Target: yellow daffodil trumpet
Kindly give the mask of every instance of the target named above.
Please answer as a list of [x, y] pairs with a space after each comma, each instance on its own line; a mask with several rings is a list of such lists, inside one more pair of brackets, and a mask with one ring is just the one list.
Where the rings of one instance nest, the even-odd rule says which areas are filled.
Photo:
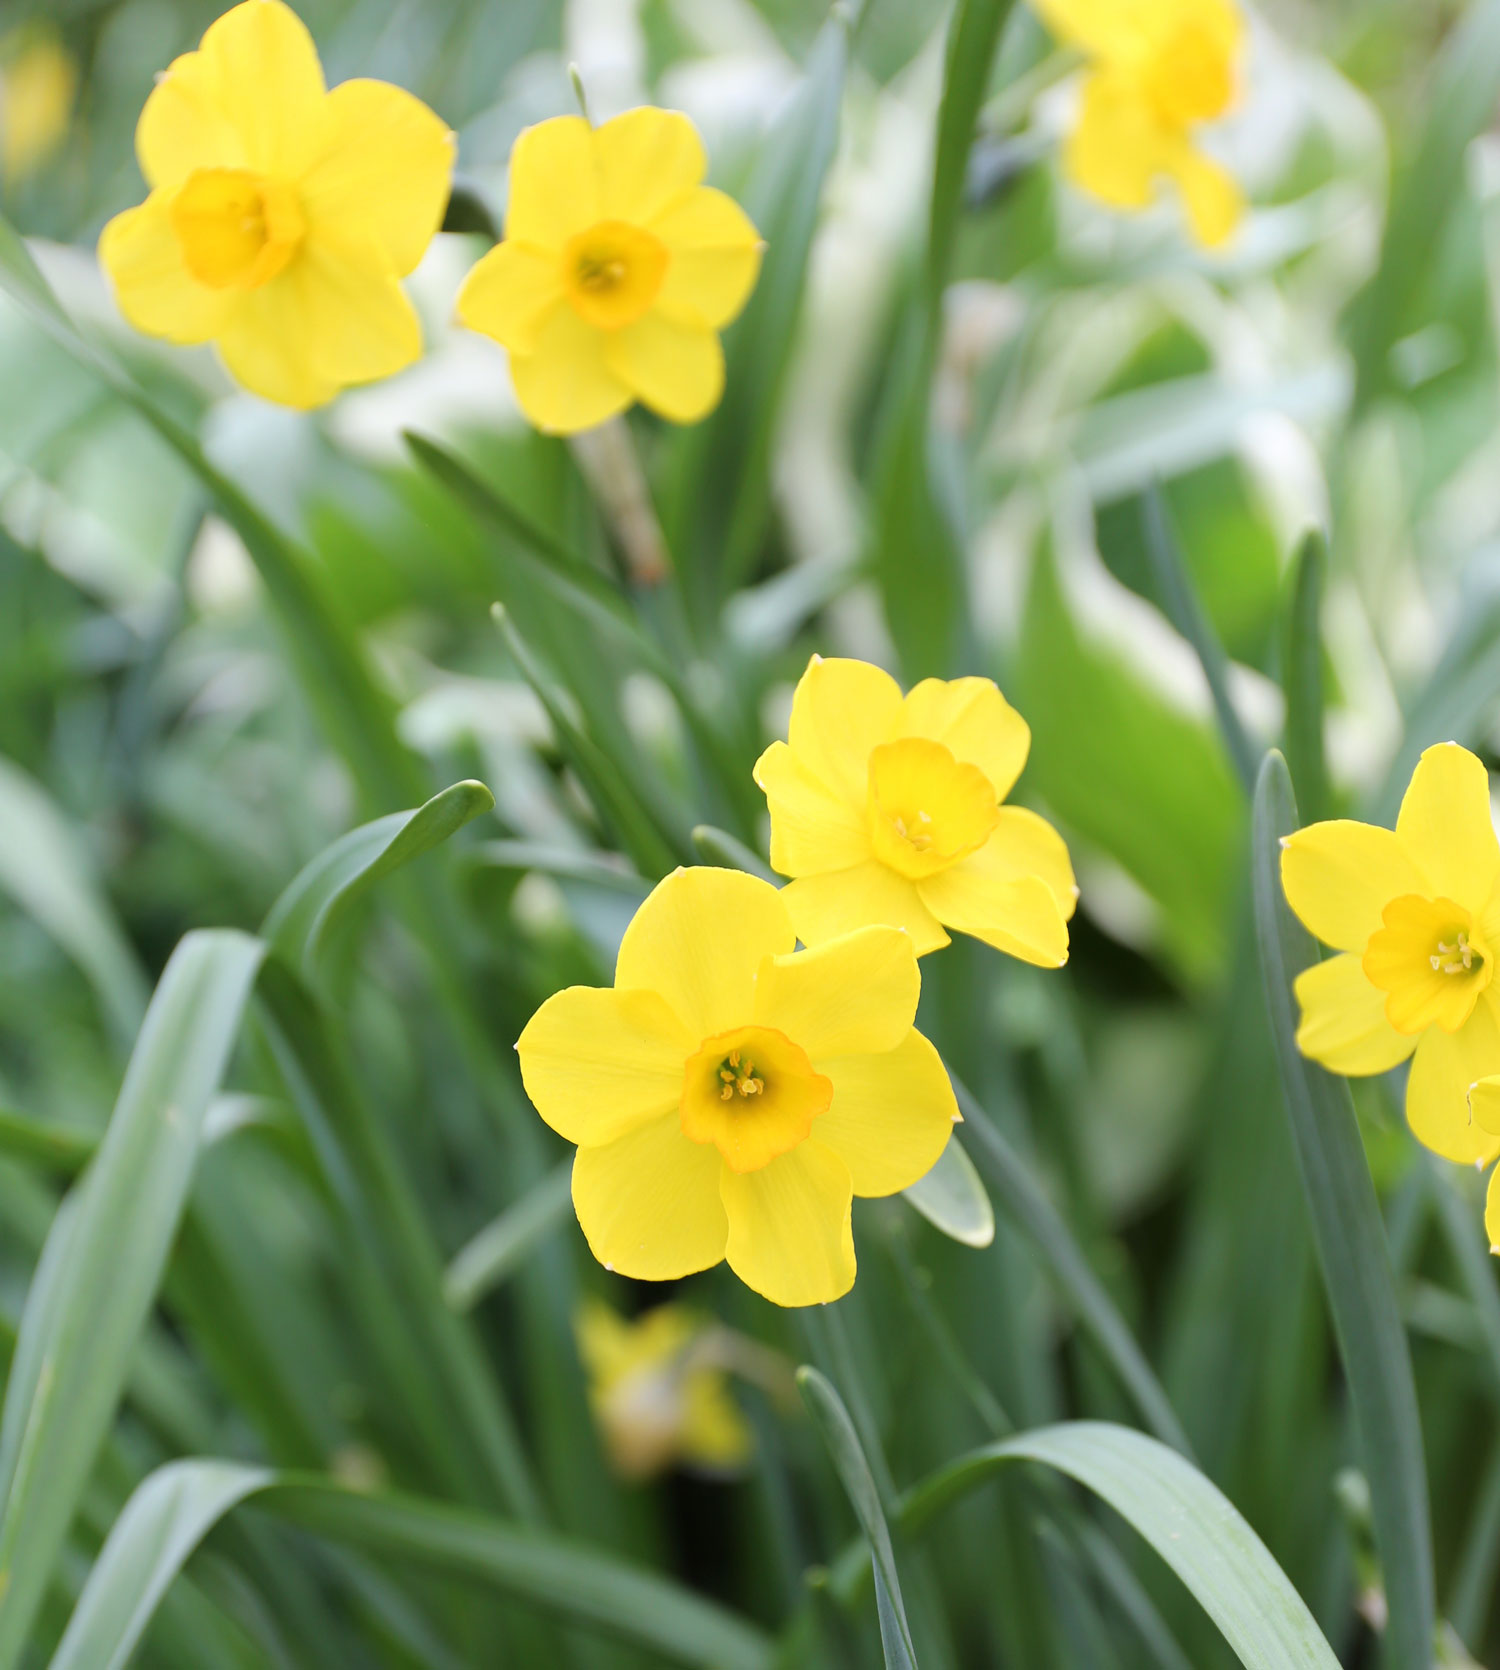
[[716, 406], [723, 392], [724, 366], [718, 332], [740, 312], [756, 281], [762, 246], [757, 231], [728, 195], [702, 184], [707, 162], [697, 131], [686, 115], [642, 106], [593, 128], [583, 116], [554, 117], [522, 132], [512, 152], [504, 240], [481, 259], [466, 279], [456, 305], [461, 322], [507, 348], [515, 396], [528, 419], [542, 431], [568, 435], [599, 425], [637, 401], [678, 424], [698, 421]]
[[726, 1261], [748, 1286], [784, 1307], [831, 1301], [851, 1288], [856, 1270], [851, 1227], [852, 1196], [886, 1196], [912, 1185], [935, 1164], [959, 1115], [945, 1069], [932, 1045], [913, 1026], [921, 979], [910, 935], [894, 927], [868, 926], [809, 951], [794, 951], [796, 935], [781, 892], [764, 881], [733, 871], [695, 867], [670, 874], [644, 901], [622, 938], [613, 988], [572, 987], [554, 995], [532, 1016], [517, 1045], [525, 1088], [542, 1119], [578, 1148], [572, 1175], [573, 1204], [592, 1252], [605, 1267], [640, 1280], [672, 1280]]
[[[1493, 978], [1500, 949], [1500, 846], [1491, 817], [1488, 774], [1478, 757], [1452, 742], [1431, 747], [1421, 756], [1402, 803], [1394, 831], [1346, 820], [1315, 823], [1284, 839], [1280, 871], [1287, 900], [1309, 931], [1340, 953], [1305, 970], [1295, 983], [1302, 1014], [1297, 1039], [1302, 1052], [1332, 1071], [1351, 1076], [1381, 1073], [1411, 1058], [1405, 1108], [1412, 1131], [1425, 1146], [1447, 1159], [1483, 1167], [1500, 1156], [1500, 990]], [[1486, 1219], [1491, 1242], [1500, 1244], [1500, 1187], [1492, 1173]]]
[[731, 1337], [712, 1320], [676, 1303], [662, 1304], [630, 1322], [596, 1299], [581, 1306], [574, 1328], [588, 1379], [588, 1400], [614, 1470], [627, 1479], [645, 1480], [676, 1464], [714, 1475], [732, 1474], [742, 1468], [753, 1450], [752, 1430], [731, 1396], [725, 1368], [733, 1353], [725, 1348]]
[[344, 387], [389, 376], [420, 357], [420, 323], [399, 281], [416, 267], [441, 223], [450, 188], [454, 135], [423, 103], [399, 88], [373, 80], [350, 80], [328, 91], [313, 41], [301, 21], [281, 0], [244, 0], [209, 27], [198, 50], [179, 56], [163, 74], [145, 104], [137, 129], [137, 153], [150, 193], [144, 203], [111, 219], [100, 238], [99, 255], [125, 317], [138, 331], [179, 344], [215, 343], [224, 366], [240, 385], [272, 401], [300, 409], [323, 405]]
[[1064, 170], [1076, 186], [1114, 208], [1138, 212], [1153, 203], [1160, 181], [1171, 180], [1180, 191], [1195, 237], [1207, 247], [1222, 244], [1233, 232], [1243, 212], [1242, 194], [1230, 173], [1195, 145], [1195, 129], [1226, 114], [1236, 94], [1236, 62], [1245, 28], [1234, 0], [1034, 0], [1040, 15], [1060, 41], [1080, 48], [1087, 58], [1079, 115], [1064, 148]]
[[1032, 811], [1002, 803], [1023, 768], [1030, 747], [1030, 730], [990, 679], [924, 680], [905, 695], [886, 672], [862, 661], [813, 657], [795, 692], [788, 741], [772, 743], [753, 769], [771, 810], [771, 867], [793, 879], [783, 893], [799, 938], [811, 946], [870, 922], [904, 927], [920, 956], [950, 943], [947, 928], [972, 935], [1020, 959], [1050, 968], [1067, 961], [1068, 929], [1078, 892], [1066, 846], [1054, 829]]

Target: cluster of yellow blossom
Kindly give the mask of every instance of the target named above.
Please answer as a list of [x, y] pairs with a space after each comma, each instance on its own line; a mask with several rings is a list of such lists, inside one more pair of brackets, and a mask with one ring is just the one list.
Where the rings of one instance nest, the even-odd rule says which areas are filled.
[[[283, 0], [242, 0], [163, 73], [140, 115], [136, 147], [150, 196], [106, 225], [99, 252], [125, 318], [140, 331], [179, 344], [215, 343], [226, 368], [246, 389], [294, 408], [318, 407], [344, 388], [394, 374], [421, 355], [421, 325], [402, 288], [441, 224], [451, 185], [455, 137], [423, 103], [397, 87], [361, 78], [327, 90], [313, 39]], [[720, 401], [725, 369], [718, 333], [741, 311], [758, 275], [762, 245], [755, 227], [731, 197], [702, 183], [707, 163], [697, 131], [683, 114], [643, 106], [594, 127], [582, 116], [554, 117], [524, 131], [512, 151], [504, 238], [470, 271], [457, 300], [458, 319], [507, 348], [517, 401], [537, 428], [566, 435], [598, 425], [638, 401], [675, 423], [698, 421]], [[1192, 128], [1221, 114], [1232, 98], [1241, 20], [1229, 0], [1036, 0], [1058, 38], [1083, 48], [1090, 66], [1064, 164], [1075, 182], [1115, 207], [1145, 208], [1160, 177], [1176, 180], [1202, 242], [1227, 238], [1241, 210], [1233, 180], [1192, 144]], [[11, 90], [12, 113], [30, 107]]]

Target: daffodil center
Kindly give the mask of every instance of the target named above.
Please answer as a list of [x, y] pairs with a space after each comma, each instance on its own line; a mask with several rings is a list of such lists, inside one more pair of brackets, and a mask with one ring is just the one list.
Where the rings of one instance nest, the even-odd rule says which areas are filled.
[[1385, 906], [1381, 928], [1371, 937], [1361, 962], [1366, 975], [1376, 987], [1386, 992], [1386, 1014], [1394, 1027], [1412, 1035], [1435, 1025], [1450, 1033], [1460, 1029], [1493, 976], [1493, 958], [1468, 909], [1447, 898], [1430, 899], [1407, 894]]
[[172, 201], [169, 213], [185, 264], [194, 277], [211, 288], [249, 290], [261, 287], [282, 272], [300, 247], [307, 228], [296, 192], [284, 182], [239, 169], [212, 168], [193, 171]]
[[977, 850], [988, 838], [999, 816], [994, 786], [978, 767], [958, 761], [946, 746], [926, 738], [909, 738], [875, 747], [870, 756], [868, 774], [867, 825], [876, 858], [913, 880], [931, 875]]
[[1233, 66], [1221, 39], [1199, 20], [1186, 19], [1152, 58], [1145, 72], [1145, 87], [1149, 99], [1162, 119], [1172, 126], [1185, 127], [1221, 116], [1233, 97]]
[[705, 1040], [685, 1064], [680, 1107], [681, 1128], [692, 1141], [716, 1145], [730, 1168], [741, 1173], [758, 1169], [807, 1139], [813, 1120], [832, 1104], [832, 1082], [814, 1069], [804, 1050], [779, 1030], [752, 1024]]
[[639, 319], [657, 298], [670, 260], [666, 245], [649, 231], [622, 221], [602, 221], [571, 238], [563, 251], [563, 288], [574, 309], [588, 323], [602, 330], [616, 330]]

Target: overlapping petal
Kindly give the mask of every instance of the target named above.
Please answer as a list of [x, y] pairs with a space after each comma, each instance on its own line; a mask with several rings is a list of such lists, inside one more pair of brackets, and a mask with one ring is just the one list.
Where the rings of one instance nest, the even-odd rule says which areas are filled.
[[322, 371], [318, 359], [318, 345], [296, 288], [285, 283], [284, 279], [242, 295], [215, 341], [220, 356], [229, 374], [247, 390], [269, 400], [298, 409], [312, 409], [324, 404], [337, 394], [340, 385]]
[[729, 1224], [725, 1255], [740, 1280], [773, 1302], [788, 1307], [831, 1302], [852, 1287], [856, 1271], [851, 1222], [852, 1188], [849, 1170], [841, 1158], [814, 1137], [755, 1172], [735, 1173], [725, 1167], [721, 1176], [721, 1193]]
[[510, 159], [510, 191], [505, 220], [505, 237], [558, 253], [573, 236], [602, 218], [602, 206], [592, 129], [582, 116], [556, 117], [523, 130], [515, 142]]
[[738, 315], [754, 286], [759, 271], [763, 246], [758, 232], [738, 204], [726, 194], [711, 187], [697, 187], [652, 221], [651, 230], [667, 245], [671, 258], [655, 305], [662, 314], [677, 323], [700, 329], [720, 329]]
[[1473, 1083], [1500, 1072], [1500, 1030], [1495, 999], [1487, 991], [1480, 999], [1466, 1024], [1454, 1034], [1432, 1026], [1419, 1038], [1407, 1083], [1406, 1112], [1411, 1130], [1425, 1146], [1444, 1157], [1462, 1164], [1487, 1163], [1500, 1155], [1500, 1135], [1487, 1132], [1474, 1121], [1467, 1097]]
[[697, 422], [716, 406], [723, 393], [725, 369], [721, 341], [712, 330], [679, 324], [655, 308], [621, 329], [602, 333], [604, 362], [613, 376], [652, 410], [671, 421], [681, 423]]
[[918, 957], [949, 944], [949, 936], [924, 902], [916, 883], [873, 858], [846, 870], [806, 876], [791, 881], [781, 893], [799, 939], [810, 948], [872, 922], [903, 928], [909, 934]]
[[945, 745], [957, 760], [977, 766], [993, 784], [997, 799], [1004, 800], [1023, 769], [1030, 747], [1030, 728], [1005, 699], [992, 680], [975, 676], [948, 681], [929, 678], [918, 683], [905, 697], [901, 735], [927, 738]]
[[1183, 141], [1169, 147], [1165, 158], [1167, 169], [1179, 188], [1195, 238], [1208, 249], [1218, 248], [1229, 239], [1243, 216], [1245, 203], [1239, 183], [1224, 166], [1190, 143]]
[[1418, 762], [1401, 805], [1395, 830], [1404, 848], [1428, 880], [1431, 893], [1453, 899], [1477, 915], [1485, 906], [1500, 875], [1500, 850], [1491, 816], [1488, 774], [1480, 758], [1453, 742], [1427, 748]]
[[184, 264], [180, 245], [169, 219], [170, 192], [153, 192], [144, 204], [115, 216], [104, 228], [99, 245], [100, 260], [112, 278], [120, 311], [135, 329], [180, 344], [198, 344], [212, 339], [224, 328], [236, 301], [234, 293], [210, 288], [194, 277]]
[[611, 1143], [577, 1150], [572, 1175], [572, 1197], [578, 1218], [595, 1259], [620, 1274], [642, 1280], [673, 1280], [712, 1266], [724, 1258], [729, 1226], [718, 1185], [722, 1163], [716, 1147], [692, 1143], [682, 1133], [676, 1111], [641, 1125]]
[[899, 733], [903, 715], [903, 699], [898, 683], [880, 668], [859, 660], [814, 656], [795, 689], [788, 736], [789, 744], [813, 775], [828, 784], [862, 812], [866, 803], [870, 752]]
[[658, 217], [677, 206], [698, 186], [706, 171], [707, 161], [699, 135], [691, 120], [680, 112], [647, 106], [631, 109], [603, 123], [592, 135], [598, 180], [600, 217], [653, 227]]
[[1027, 808], [1006, 805], [999, 809], [996, 826], [983, 848], [963, 863], [994, 882], [1014, 881], [1026, 876], [1040, 877], [1052, 891], [1064, 921], [1070, 920], [1076, 908], [1078, 889], [1066, 843], [1051, 824]]
[[833, 1103], [815, 1124], [816, 1140], [836, 1153], [849, 1169], [855, 1195], [877, 1197], [891, 1194], [915, 1184], [936, 1163], [959, 1115], [951, 1083], [935, 1047], [921, 1034], [911, 1029], [895, 1049], [883, 1054], [862, 1054], [823, 1062], [821, 1068], [834, 1083]]
[[516, 399], [531, 422], [544, 432], [565, 434], [596, 426], [628, 407], [634, 392], [611, 371], [606, 359], [603, 334], [586, 324], [570, 307], [557, 306], [543, 318], [536, 333], [533, 352], [512, 354], [510, 368]]
[[615, 986], [659, 992], [698, 1041], [746, 1024], [753, 1012], [756, 976], [765, 960], [793, 950], [794, 933], [782, 895], [770, 884], [737, 871], [699, 867], [677, 870], [654, 889], [625, 930], [617, 958]]
[[1386, 993], [1375, 987], [1364, 974], [1359, 954], [1345, 953], [1310, 966], [1298, 976], [1294, 986], [1302, 1012], [1296, 1039], [1301, 1052], [1334, 1072], [1349, 1075], [1365, 1075], [1386, 1071], [1407, 1058], [1416, 1046], [1416, 1036], [1398, 1032], [1386, 1016]]
[[870, 924], [810, 950], [770, 958], [760, 967], [754, 995], [755, 1023], [771, 1027], [796, 1040], [817, 1068], [824, 1058], [891, 1051], [908, 1035], [914, 1022], [920, 990], [920, 976], [911, 936], [897, 928]]
[[1069, 942], [1067, 923], [1055, 893], [1041, 877], [1029, 874], [1004, 880], [987, 865], [983, 848], [980, 853], [922, 880], [916, 885], [922, 901], [943, 926], [974, 936], [1012, 956], [1042, 967], [1059, 967], [1066, 962]]
[[466, 327], [494, 338], [513, 353], [522, 357], [536, 352], [539, 334], [551, 311], [561, 303], [564, 295], [559, 263], [555, 254], [509, 239], [491, 248], [467, 274], [455, 302], [457, 316]]
[[796, 877], [846, 869], [870, 859], [870, 843], [864, 810], [840, 795], [783, 741], [772, 743], [754, 765], [754, 781], [765, 792], [771, 819], [770, 863], [782, 875]]
[[1392, 899], [1410, 894], [1429, 895], [1433, 889], [1404, 842], [1389, 830], [1349, 820], [1333, 820], [1308, 826], [1283, 839], [1281, 877], [1287, 900], [1304, 925], [1319, 939], [1340, 950], [1363, 952], [1371, 935], [1381, 928], [1383, 909]]

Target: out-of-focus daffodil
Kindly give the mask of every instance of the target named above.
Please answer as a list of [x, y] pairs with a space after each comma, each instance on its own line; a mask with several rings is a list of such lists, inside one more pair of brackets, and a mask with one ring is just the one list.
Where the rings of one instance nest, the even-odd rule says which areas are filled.
[[231, 376], [251, 391], [291, 407], [314, 408], [343, 387], [389, 376], [420, 357], [421, 325], [398, 280], [415, 268], [439, 227], [449, 190], [455, 140], [444, 124], [410, 93], [376, 80], [351, 80], [327, 91], [314, 42], [299, 19], [281, 0], [244, 0], [209, 27], [198, 50], [178, 57], [163, 74], [143, 108], [136, 136], [139, 161], [151, 191], [144, 204], [115, 217], [104, 229], [99, 252], [125, 317], [139, 330], [180, 344], [214, 342]]
[[528, 419], [541, 430], [568, 435], [598, 425], [638, 400], [679, 424], [699, 420], [719, 402], [723, 387], [723, 356], [717, 333], [741, 310], [758, 274], [761, 243], [755, 228], [732, 198], [701, 183], [707, 164], [697, 130], [683, 114], [642, 106], [594, 128], [581, 116], [556, 117], [523, 131], [512, 153], [504, 240], [478, 262], [460, 292], [456, 309], [463, 324], [500, 342], [509, 352], [515, 394]]
[[[1280, 869], [1288, 902], [1310, 931], [1341, 954], [1307, 968], [1295, 982], [1302, 1013], [1297, 1039], [1302, 1052], [1338, 1074], [1365, 1075], [1384, 1072], [1411, 1057], [1405, 1102], [1408, 1122], [1422, 1144], [1450, 1160], [1486, 1166], [1500, 1154], [1500, 988], [1493, 979], [1500, 948], [1500, 846], [1491, 817], [1488, 776], [1483, 763], [1466, 749], [1448, 742], [1423, 753], [1404, 797], [1394, 831], [1346, 820], [1316, 823], [1285, 838]], [[1500, 1243], [1500, 1186], [1491, 1178], [1486, 1220], [1492, 1244]]]
[[755, 780], [766, 793], [771, 816], [771, 867], [794, 879], [783, 893], [798, 936], [810, 946], [874, 921], [906, 928], [920, 956], [949, 943], [947, 928], [972, 935], [1026, 961], [1051, 968], [1065, 963], [1077, 889], [1065, 844], [1053, 828], [1030, 810], [1001, 804], [1026, 763], [1030, 730], [989, 679], [924, 680], [905, 696], [889, 674], [865, 662], [814, 657], [795, 690], [788, 741], [773, 743], [755, 764]]
[[1236, 228], [1244, 205], [1235, 179], [1195, 144], [1195, 129], [1224, 115], [1236, 94], [1236, 63], [1245, 30], [1235, 0], [1033, 0], [1041, 16], [1058, 39], [1081, 50], [1088, 61], [1077, 122], [1066, 143], [1063, 167], [1077, 186], [1115, 208], [1140, 211], [1153, 201], [1160, 181], [1173, 180], [1182, 196], [1195, 236], [1208, 247], [1222, 244]]
[[913, 1026], [921, 978], [910, 936], [894, 927], [868, 926], [811, 951], [794, 952], [795, 933], [780, 892], [743, 873], [695, 867], [672, 873], [643, 902], [621, 941], [613, 989], [572, 987], [547, 999], [517, 1042], [525, 1088], [543, 1119], [578, 1148], [571, 1179], [575, 1210], [596, 1259], [622, 1274], [648, 1280], [675, 1279], [726, 1260], [745, 1283], [779, 1305], [804, 1305], [835, 1300], [855, 1281], [851, 1196], [887, 1196], [911, 1185], [934, 1165], [959, 1114], [946, 1072], [933, 1046]]
[[19, 182], [37, 171], [55, 151], [66, 133], [77, 85], [77, 68], [72, 58], [52, 35], [29, 28], [13, 32], [0, 41], [0, 176], [7, 182]]
[[730, 1355], [724, 1348], [729, 1335], [710, 1319], [674, 1302], [661, 1305], [630, 1322], [599, 1300], [583, 1305], [574, 1323], [579, 1347], [589, 1380], [588, 1398], [614, 1468], [624, 1477], [643, 1480], [677, 1463], [712, 1473], [731, 1473], [746, 1463], [753, 1446], [751, 1429], [731, 1396], [725, 1371]]

